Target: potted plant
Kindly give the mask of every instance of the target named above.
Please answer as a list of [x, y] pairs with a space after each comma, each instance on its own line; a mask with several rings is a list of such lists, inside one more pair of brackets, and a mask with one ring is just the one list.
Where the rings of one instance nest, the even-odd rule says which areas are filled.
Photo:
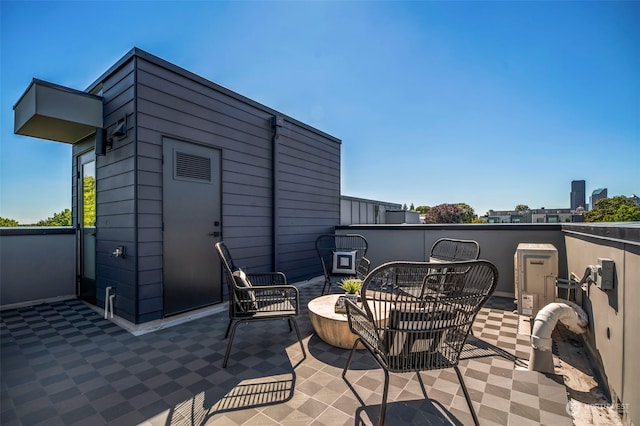
[[354, 278], [344, 278], [340, 284], [340, 288], [344, 290], [346, 296], [354, 302], [356, 302], [358, 297], [358, 293], [362, 286], [362, 280]]

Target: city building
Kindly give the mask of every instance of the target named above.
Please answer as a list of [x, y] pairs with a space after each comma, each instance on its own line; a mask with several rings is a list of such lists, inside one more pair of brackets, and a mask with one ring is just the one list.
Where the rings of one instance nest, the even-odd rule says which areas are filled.
[[573, 212], [579, 207], [586, 208], [586, 202], [585, 195], [586, 197], [585, 184], [585, 180], [576, 180], [571, 182], [570, 204], [570, 208]]
[[560, 223], [583, 222], [583, 215], [584, 209], [579, 207], [576, 211], [567, 208], [547, 209], [543, 208], [537, 209], [532, 209], [524, 211], [509, 210], [505, 211], [500, 211], [490, 210], [486, 217], [487, 223]]
[[592, 194], [590, 197], [589, 207], [592, 209], [595, 207], [596, 202], [602, 199], [606, 199], [607, 197], [607, 188], [598, 188], [592, 192]]

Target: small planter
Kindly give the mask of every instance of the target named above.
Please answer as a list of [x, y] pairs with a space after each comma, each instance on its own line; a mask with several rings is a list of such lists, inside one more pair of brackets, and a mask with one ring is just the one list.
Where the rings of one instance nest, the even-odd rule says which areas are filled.
[[359, 294], [357, 293], [345, 293], [345, 297], [351, 301], [356, 305], [359, 300]]
[[348, 278], [342, 280], [340, 284], [340, 288], [345, 291], [345, 295], [349, 297], [357, 297], [358, 293], [359, 293], [362, 286], [362, 280], [354, 278]]

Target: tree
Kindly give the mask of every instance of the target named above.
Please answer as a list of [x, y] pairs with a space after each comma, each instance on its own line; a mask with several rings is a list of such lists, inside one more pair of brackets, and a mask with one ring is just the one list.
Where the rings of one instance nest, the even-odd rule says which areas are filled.
[[462, 223], [472, 223], [474, 218], [476, 218], [476, 215], [474, 209], [469, 205], [465, 203], [456, 203], [455, 205], [459, 207], [463, 212], [463, 218]]
[[405, 203], [402, 208], [402, 210], [407, 211], [408, 209], [407, 205], [405, 204], [407, 203]]
[[415, 208], [413, 203], [412, 202], [409, 208], [410, 211], [415, 211]]
[[598, 200], [592, 210], [584, 214], [585, 222], [617, 222], [640, 221], [640, 206], [635, 205], [633, 200], [624, 196], [616, 196], [614, 197]]
[[414, 210], [422, 214], [426, 214], [430, 209], [432, 207], [428, 206], [417, 206]]
[[529, 206], [525, 204], [519, 204], [515, 206], [515, 211], [525, 211], [530, 210]]
[[83, 197], [84, 201], [83, 204], [84, 226], [90, 226], [88, 227], [96, 226], [96, 184], [94, 176], [85, 176], [83, 184]]
[[53, 217], [50, 217], [44, 220], [42, 220], [35, 224], [35, 226], [72, 226], [72, 217], [70, 209], [66, 209], [58, 213], [54, 213]]
[[445, 203], [433, 207], [425, 214], [425, 223], [462, 223], [466, 216], [466, 212], [462, 208], [455, 204], [449, 204]]
[[15, 227], [19, 226], [19, 225], [18, 221], [12, 219], [0, 217], [0, 227]]

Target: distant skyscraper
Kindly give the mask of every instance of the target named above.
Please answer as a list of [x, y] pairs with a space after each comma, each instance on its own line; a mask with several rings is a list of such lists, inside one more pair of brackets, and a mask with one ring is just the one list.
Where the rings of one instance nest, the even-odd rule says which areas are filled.
[[585, 207], [585, 180], [571, 181], [570, 206], [570, 210], [574, 211], [579, 207]]
[[594, 208], [597, 201], [602, 199], [606, 199], [608, 197], [608, 193], [607, 188], [600, 188], [593, 191], [591, 196], [590, 199], [590, 209]]

